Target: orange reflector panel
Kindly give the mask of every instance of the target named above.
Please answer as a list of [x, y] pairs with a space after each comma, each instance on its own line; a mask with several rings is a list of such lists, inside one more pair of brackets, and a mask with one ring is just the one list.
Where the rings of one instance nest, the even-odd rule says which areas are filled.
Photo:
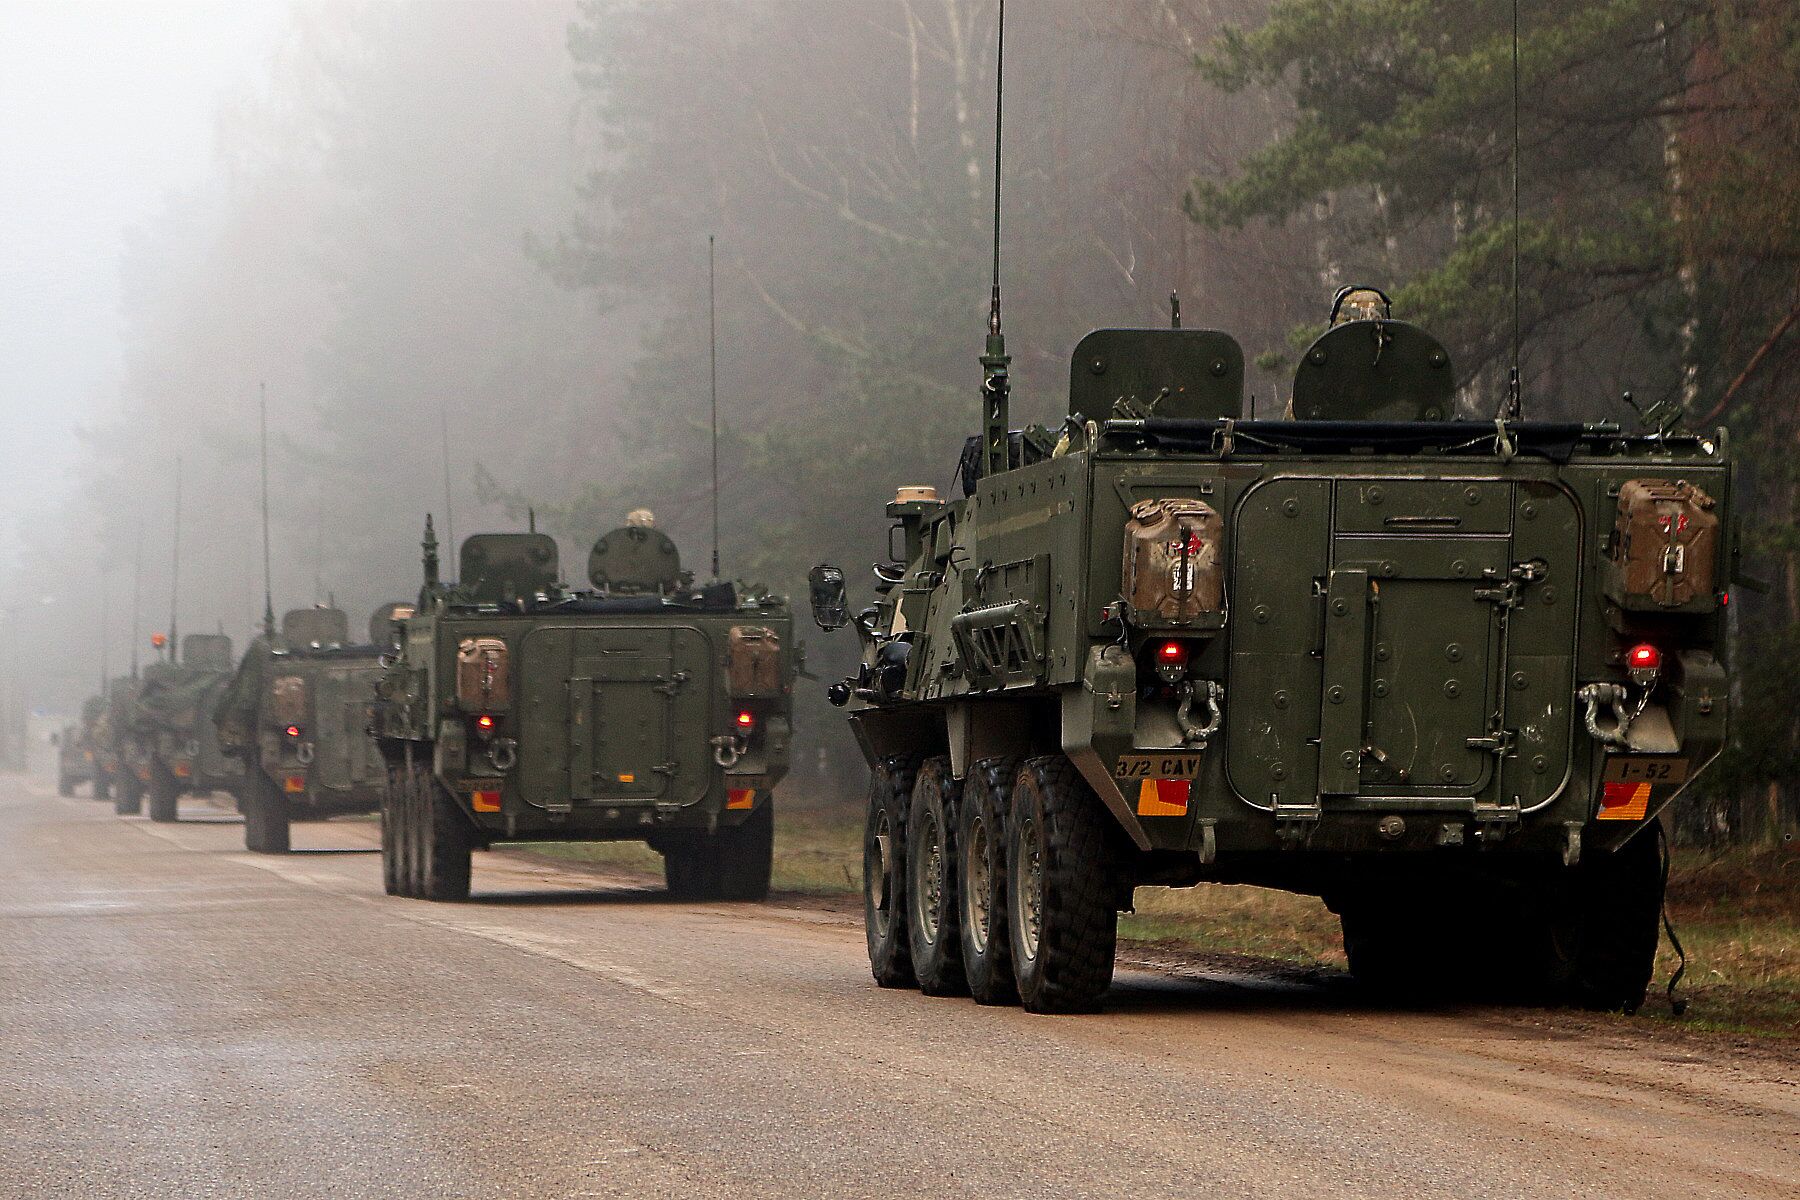
[[186, 778], [191, 776], [192, 770], [190, 764], [177, 762], [173, 767], [173, 772], [177, 777]]
[[728, 789], [727, 809], [734, 810], [741, 810], [750, 809], [754, 806], [755, 789]]
[[1645, 818], [1652, 789], [1650, 783], [1610, 782], [1604, 784], [1601, 805], [1596, 819], [1609, 820], [1641, 820]]
[[501, 811], [500, 791], [496, 790], [477, 790], [472, 793], [472, 807], [476, 812], [497, 813]]
[[306, 790], [306, 781], [304, 776], [289, 776], [284, 779], [284, 791], [291, 794], [302, 793]]
[[635, 783], [636, 779], [635, 773], [622, 773], [618, 775], [618, 782], [625, 784], [630, 784]]
[[1186, 816], [1192, 782], [1184, 779], [1149, 779], [1141, 782], [1136, 811], [1139, 816]]

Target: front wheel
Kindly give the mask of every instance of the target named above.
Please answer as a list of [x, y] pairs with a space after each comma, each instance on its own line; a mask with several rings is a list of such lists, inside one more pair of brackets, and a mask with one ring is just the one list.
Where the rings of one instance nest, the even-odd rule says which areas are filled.
[[1550, 906], [1521, 929], [1526, 946], [1521, 967], [1528, 985], [1542, 1000], [1600, 1011], [1635, 1013], [1644, 1001], [1654, 969], [1665, 883], [1664, 868], [1655, 826], [1646, 826], [1621, 848], [1609, 853], [1589, 853], [1551, 895]]
[[1007, 923], [1016, 985], [1025, 1009], [1039, 1013], [1091, 1012], [1112, 981], [1117, 936], [1115, 831], [1095, 795], [1066, 757], [1050, 756], [1027, 760], [1015, 782], [1008, 832], [1007, 879], [1010, 911]]
[[245, 848], [253, 853], [284, 854], [290, 851], [290, 815], [285, 794], [258, 769], [246, 783], [240, 802], [244, 818]]
[[896, 755], [883, 761], [872, 776], [865, 826], [863, 865], [866, 943], [873, 977], [881, 987], [908, 987], [916, 984], [907, 927], [906, 878], [906, 843], [911, 791], [920, 760], [914, 755]]

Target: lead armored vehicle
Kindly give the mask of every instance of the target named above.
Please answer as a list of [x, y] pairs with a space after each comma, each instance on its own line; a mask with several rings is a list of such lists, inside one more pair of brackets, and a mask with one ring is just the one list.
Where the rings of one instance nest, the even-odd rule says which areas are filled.
[[[1138, 886], [1247, 883], [1321, 896], [1340, 919], [1352, 973], [1400, 995], [1469, 984], [1492, 993], [1629, 1011], [1642, 1002], [1653, 967], [1663, 883], [1656, 818], [1720, 753], [1729, 711], [1725, 621], [1732, 537], [1732, 472], [1723, 434], [1684, 433], [1656, 414], [1641, 432], [1611, 424], [1456, 418], [1453, 365], [1426, 331], [1390, 317], [1385, 296], [1364, 288], [1342, 298], [1294, 377], [1291, 419], [1244, 419], [1243, 353], [1228, 334], [1203, 329], [1108, 329], [1089, 334], [1073, 352], [1067, 418], [1059, 429], [1009, 430], [1005, 350], [994, 318], [985, 362], [985, 425], [964, 456], [962, 497], [905, 488], [890, 506], [899, 558], [876, 567], [875, 602], [856, 621], [864, 650], [859, 674], [833, 687], [874, 772], [865, 843], [866, 938], [876, 980], [1049, 1012], [1091, 1008], [1111, 982], [1117, 919]], [[844, 623], [843, 573], [822, 566], [811, 581], [821, 625]]]
[[205, 795], [215, 791], [236, 792], [244, 774], [242, 761], [221, 751], [212, 717], [214, 707], [233, 677], [232, 639], [223, 634], [189, 634], [181, 639], [178, 653], [147, 669], [133, 708], [132, 733], [143, 751], [147, 776], [147, 814], [153, 822], [177, 821], [179, 798], [183, 795]]
[[424, 582], [417, 613], [403, 622], [397, 660], [382, 683], [377, 724], [390, 771], [384, 817], [384, 867], [389, 893], [440, 900], [467, 898], [472, 850], [503, 842], [637, 840], [663, 854], [669, 891], [681, 898], [762, 899], [768, 891], [773, 833], [773, 789], [787, 772], [795, 659], [786, 599], [742, 591], [730, 582], [693, 583], [671, 540], [640, 511], [631, 524], [600, 537], [587, 559], [591, 591], [562, 585], [555, 539], [535, 532], [476, 534], [461, 546], [459, 583], [440, 583], [437, 544], [428, 520], [424, 544]]
[[261, 637], [250, 647], [213, 715], [222, 747], [244, 760], [247, 769], [236, 793], [244, 817], [246, 848], [261, 853], [286, 853], [290, 848], [290, 823], [379, 811], [386, 768], [369, 733], [375, 684], [382, 674], [381, 656], [390, 643], [392, 614], [399, 606], [388, 604], [371, 617], [368, 641], [352, 641], [345, 612], [330, 606], [291, 610], [284, 616], [278, 637]]

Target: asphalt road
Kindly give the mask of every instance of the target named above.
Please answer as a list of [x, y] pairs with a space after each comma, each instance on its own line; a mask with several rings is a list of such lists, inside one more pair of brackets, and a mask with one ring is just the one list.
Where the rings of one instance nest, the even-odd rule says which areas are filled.
[[867, 972], [859, 924], [837, 913], [790, 906], [675, 905], [639, 882], [599, 879], [505, 856], [478, 855], [473, 902], [449, 906], [384, 897], [369, 823], [296, 826], [294, 855], [246, 855], [234, 817], [189, 800], [179, 826], [112, 817], [108, 805], [56, 798], [40, 784], [0, 778], [0, 1197], [1132, 1196], [1783, 1197], [1800, 1196], [1800, 1062], [1771, 1053], [1653, 1036], [1638, 1022], [1478, 1010], [1422, 1014], [1361, 1008], [1343, 991], [1216, 974], [1179, 977], [1124, 970], [1105, 1014], [1059, 1019], [875, 989]]

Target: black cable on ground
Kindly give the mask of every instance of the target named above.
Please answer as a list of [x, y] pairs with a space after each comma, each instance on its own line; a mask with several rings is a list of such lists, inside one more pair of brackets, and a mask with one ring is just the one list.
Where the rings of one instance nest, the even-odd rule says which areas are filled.
[[1676, 996], [1676, 989], [1687, 969], [1686, 955], [1669, 916], [1667, 890], [1672, 860], [1672, 851], [1665, 827], [1659, 819], [1657, 823], [1657, 835], [1661, 858], [1662, 889], [1661, 906], [1661, 917], [1664, 930], [1679, 959], [1678, 966], [1667, 983], [1666, 993], [1672, 1013], [1677, 1016], [1685, 1015], [1690, 1003], [1686, 998]]

